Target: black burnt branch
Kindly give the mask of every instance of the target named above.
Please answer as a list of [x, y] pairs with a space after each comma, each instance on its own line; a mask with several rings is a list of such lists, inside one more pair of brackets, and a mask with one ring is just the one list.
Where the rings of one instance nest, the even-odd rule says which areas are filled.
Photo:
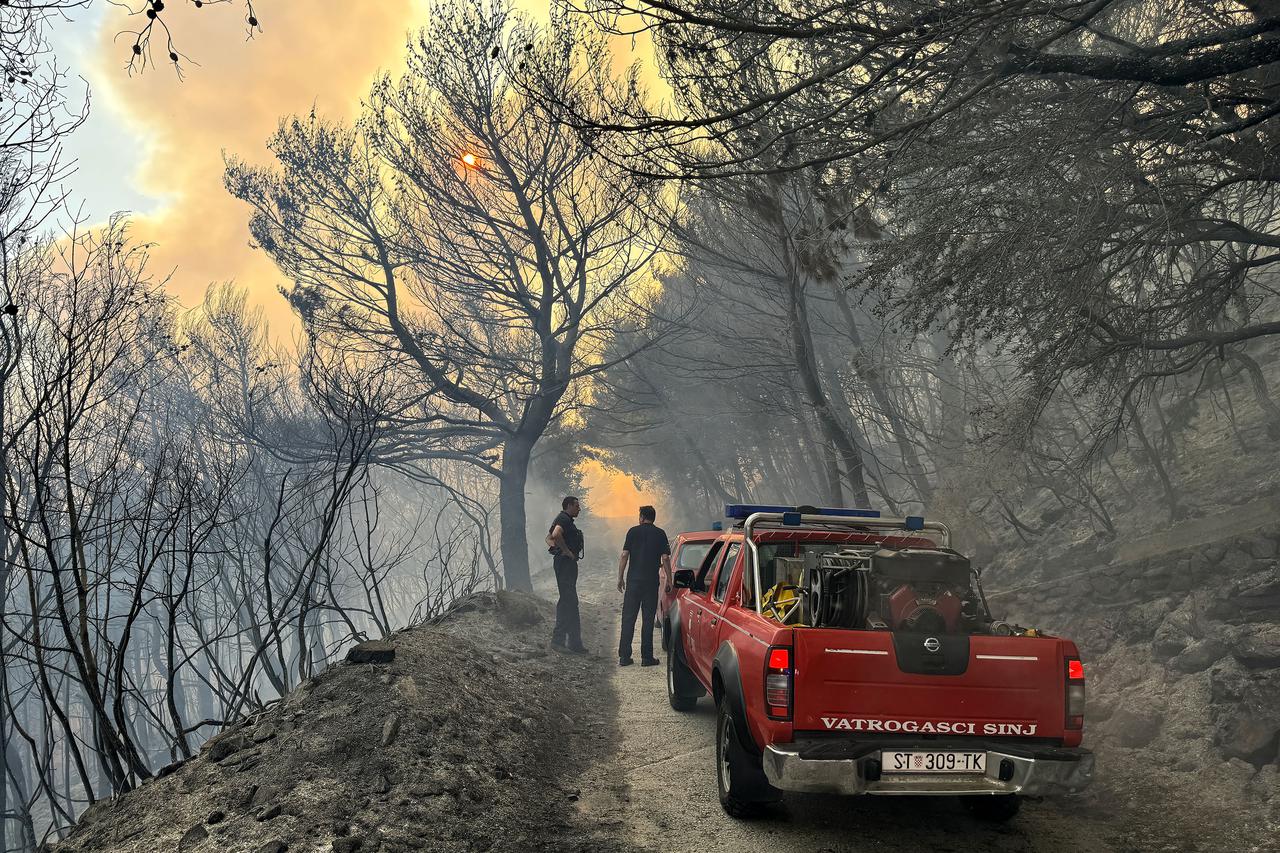
[[[1065, 74], [1098, 80], [1146, 83], [1162, 86], [1186, 86], [1263, 67], [1280, 61], [1280, 39], [1254, 39], [1246, 42], [1226, 45], [1192, 56], [1172, 56], [1153, 51], [1150, 55], [1127, 56], [1044, 53], [1014, 45], [1010, 45], [1008, 62], [1002, 70], [1006, 74]], [[1269, 20], [1268, 31], [1280, 27], [1280, 21]]]
[[[192, 62], [191, 58], [179, 48], [174, 31], [169, 24], [173, 0], [147, 0], [139, 9], [117, 0], [105, 0], [110, 4], [126, 10], [130, 17], [146, 22], [137, 30], [124, 30], [119, 35], [132, 37], [128, 67], [130, 72], [141, 72], [156, 62], [155, 49], [159, 49], [162, 57], [172, 64], [176, 73], [181, 77], [183, 72], [182, 62]], [[226, 5], [238, 6], [243, 9], [247, 38], [252, 39], [261, 29], [261, 24], [252, 0], [187, 0], [191, 8], [203, 11], [206, 7]], [[81, 5], [90, 0], [80, 0]]]

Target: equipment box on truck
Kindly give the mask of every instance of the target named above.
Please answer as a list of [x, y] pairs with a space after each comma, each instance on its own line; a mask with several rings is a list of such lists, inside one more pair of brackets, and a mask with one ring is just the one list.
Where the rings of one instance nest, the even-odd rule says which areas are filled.
[[952, 549], [946, 525], [916, 517], [890, 519], [868, 510], [730, 506], [725, 513], [739, 524], [714, 539], [699, 569], [675, 572], [675, 596], [663, 613], [670, 705], [687, 712], [702, 695], [711, 695], [717, 707], [716, 760], [720, 801], [732, 816], [747, 816], [787, 791], [869, 794], [960, 795], [977, 815], [995, 820], [1014, 816], [1024, 795], [1055, 795], [1082, 790], [1090, 780], [1094, 756], [1082, 746], [1085, 675], [1073, 642], [993, 620], [970, 561]]

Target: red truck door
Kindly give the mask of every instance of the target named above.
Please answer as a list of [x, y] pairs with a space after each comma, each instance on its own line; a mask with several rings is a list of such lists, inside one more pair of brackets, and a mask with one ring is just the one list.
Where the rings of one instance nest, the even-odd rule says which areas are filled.
[[717, 650], [721, 619], [726, 603], [726, 593], [742, 544], [734, 541], [724, 549], [724, 555], [714, 579], [708, 578], [708, 587], [710, 591], [710, 602], [699, 626], [698, 651], [696, 658], [692, 663], [695, 672], [704, 683], [710, 683], [712, 662]]
[[699, 672], [698, 661], [702, 653], [700, 642], [702, 626], [709, 621], [711, 604], [710, 587], [716, 564], [724, 543], [718, 541], [713, 544], [697, 573], [704, 586], [691, 588], [682, 600], [681, 617], [681, 631], [686, 650], [686, 659], [695, 675]]

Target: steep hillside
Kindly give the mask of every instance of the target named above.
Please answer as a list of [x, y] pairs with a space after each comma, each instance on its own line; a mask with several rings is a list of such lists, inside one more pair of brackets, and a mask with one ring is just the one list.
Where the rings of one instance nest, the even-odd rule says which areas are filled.
[[[1183, 820], [1169, 821], [1170, 848], [1215, 846], [1179, 834], [1184, 823], [1212, 826], [1245, 849], [1272, 849], [1280, 823], [1280, 469], [1268, 463], [1275, 453], [1257, 406], [1240, 405], [1234, 426], [1207, 408], [1191, 421], [1169, 468], [1181, 495], [1182, 517], [1172, 521], [1153, 474], [1139, 457], [1117, 456], [1115, 472], [1124, 483], [1103, 481], [1104, 497], [1114, 509], [1115, 535], [1099, 535], [1085, 520], [1048, 501], [1023, 508], [1024, 517], [1043, 527], [1040, 536], [997, 546], [984, 580], [995, 614], [1071, 637], [1080, 645], [1090, 680], [1086, 738], [1098, 753], [1099, 789], [1131, 806], [1178, 814]], [[1134, 838], [1134, 847], [1153, 847], [1151, 838]]]
[[[599, 827], [577, 825], [573, 781], [606, 745], [613, 716], [598, 660], [564, 656], [546, 650], [548, 605], [528, 596], [505, 593], [472, 598], [439, 625], [402, 631], [388, 643], [356, 647], [355, 659], [395, 657], [385, 662], [348, 662], [330, 669], [258, 716], [211, 739], [198, 756], [132, 793], [92, 806], [69, 839], [52, 848], [60, 853], [178, 850], [182, 853], [280, 853], [284, 851], [570, 851], [594, 849]], [[591, 726], [581, 725], [584, 714], [593, 716]]]

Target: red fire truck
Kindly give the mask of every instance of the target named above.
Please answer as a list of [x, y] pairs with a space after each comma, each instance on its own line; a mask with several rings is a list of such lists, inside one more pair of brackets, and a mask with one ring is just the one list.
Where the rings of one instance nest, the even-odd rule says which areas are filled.
[[970, 561], [951, 548], [947, 525], [917, 517], [883, 518], [876, 511], [733, 505], [725, 508], [735, 526], [716, 535], [698, 569], [677, 568], [674, 595], [661, 612], [670, 705], [678, 711], [690, 711], [700, 696], [710, 695], [717, 706], [716, 761], [720, 802], [730, 815], [746, 818], [787, 791], [857, 794], [960, 795], [978, 817], [1004, 821], [1017, 813], [1022, 797], [1078, 792], [1090, 782], [1094, 756], [1081, 746], [1085, 697], [1083, 665], [1073, 642], [993, 619]]

